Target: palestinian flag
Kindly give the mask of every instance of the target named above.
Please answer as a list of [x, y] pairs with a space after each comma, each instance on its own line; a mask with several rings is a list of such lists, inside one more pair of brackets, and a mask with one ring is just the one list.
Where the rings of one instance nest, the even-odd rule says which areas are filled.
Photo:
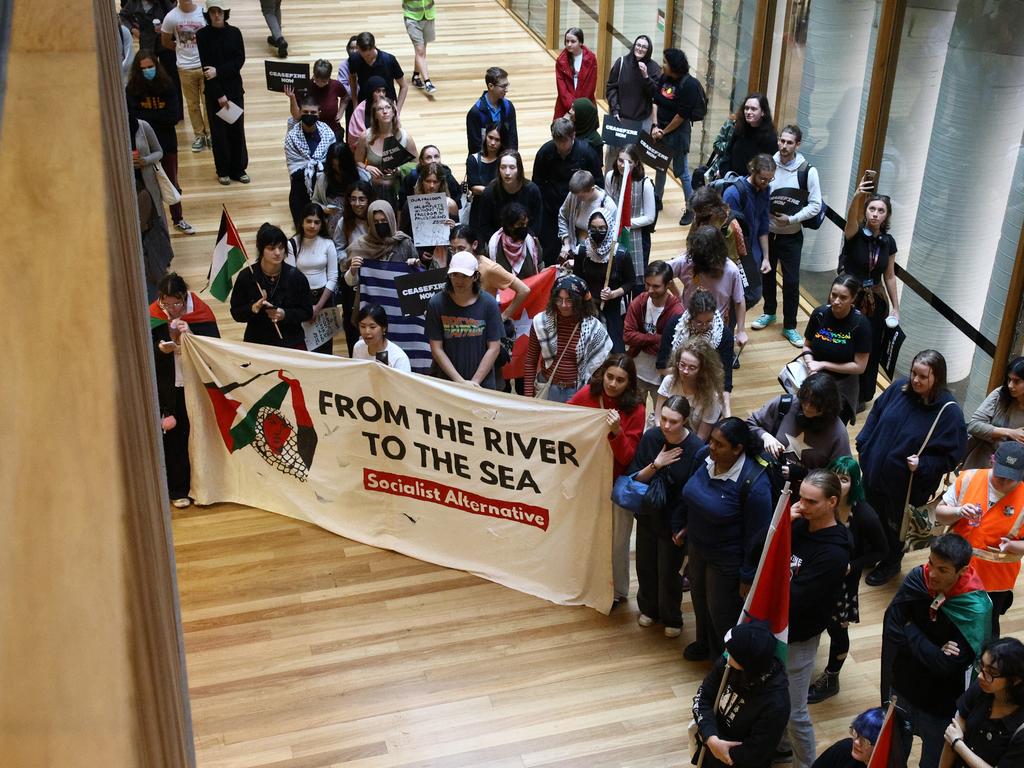
[[790, 516], [790, 491], [787, 484], [777, 503], [752, 586], [745, 600], [739, 623], [744, 623], [755, 620], [765, 621], [778, 640], [778, 656], [785, 661], [788, 640], [789, 608], [791, 571], [792, 527]]
[[234, 275], [247, 264], [247, 256], [241, 239], [225, 207], [222, 211], [222, 216], [217, 239], [208, 276], [209, 291], [211, 295], [223, 302], [228, 300], [231, 292]]
[[[190, 291], [187, 298], [186, 312], [180, 318], [191, 326], [203, 323], [217, 323], [211, 308], [196, 294]], [[169, 319], [161, 307], [158, 298], [149, 307], [149, 318], [151, 330], [168, 323]]]
[[896, 736], [895, 730], [897, 726], [896, 715], [896, 701], [891, 701], [885, 715], [883, 723], [874, 745], [866, 768], [893, 768], [906, 765], [905, 758], [901, 759], [902, 750], [900, 741]]
[[318, 441], [317, 435], [305, 402], [304, 394], [299, 380], [287, 376], [284, 370], [278, 369], [258, 374], [249, 379], [221, 386], [213, 382], [204, 382], [204, 386], [213, 406], [219, 431], [230, 454], [251, 444], [268, 465], [303, 482], [307, 480]]
[[[537, 274], [527, 278], [523, 281], [531, 290], [521, 308], [522, 314], [517, 318], [512, 318], [517, 332], [511, 355], [511, 361], [502, 368], [502, 376], [506, 379], [520, 378], [525, 375], [524, 364], [533, 317], [545, 311], [557, 273], [556, 267], [548, 267]], [[498, 298], [502, 312], [511, 304], [515, 297], [514, 291], [509, 288], [501, 291]]]
[[632, 194], [632, 165], [627, 161], [623, 175], [623, 182], [617, 212], [618, 225], [617, 236], [618, 246], [622, 248], [628, 253], [632, 253], [631, 226]]

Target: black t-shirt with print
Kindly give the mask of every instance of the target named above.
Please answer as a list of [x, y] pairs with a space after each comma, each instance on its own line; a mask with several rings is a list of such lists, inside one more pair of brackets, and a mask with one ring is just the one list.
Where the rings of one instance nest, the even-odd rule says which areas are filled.
[[[447, 292], [442, 290], [431, 297], [427, 310], [425, 327], [428, 340], [441, 341], [443, 349], [458, 373], [467, 381], [472, 378], [487, 350], [489, 342], [499, 341], [505, 332], [498, 303], [493, 297], [483, 291], [478, 294], [474, 303], [465, 307], [460, 306], [451, 299]], [[495, 389], [495, 376], [493, 368], [481, 384], [484, 388]]]
[[841, 320], [835, 317], [830, 306], [826, 305], [817, 308], [811, 314], [804, 335], [814, 360], [838, 364], [853, 362], [856, 353], [867, 353], [871, 351], [871, 333], [869, 321], [858, 310], [852, 309], [848, 315]]

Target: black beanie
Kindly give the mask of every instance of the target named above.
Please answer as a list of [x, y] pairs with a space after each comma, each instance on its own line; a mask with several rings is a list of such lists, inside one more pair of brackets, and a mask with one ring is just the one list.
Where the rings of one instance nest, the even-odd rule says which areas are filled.
[[743, 668], [747, 672], [754, 675], [759, 675], [769, 668], [776, 652], [777, 640], [770, 630], [765, 622], [755, 621], [749, 623], [738, 625], [732, 628], [726, 637], [725, 646], [729, 653]]

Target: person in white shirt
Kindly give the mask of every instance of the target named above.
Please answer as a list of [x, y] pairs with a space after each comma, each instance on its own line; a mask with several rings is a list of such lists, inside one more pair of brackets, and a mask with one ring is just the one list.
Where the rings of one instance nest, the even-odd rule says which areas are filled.
[[170, 10], [164, 17], [161, 28], [161, 41], [164, 48], [175, 51], [177, 68], [194, 136], [192, 151], [199, 152], [212, 145], [209, 135], [208, 117], [204, 108], [204, 77], [196, 41], [196, 32], [206, 26], [202, 5], [192, 0], [178, 0], [177, 7]]
[[407, 354], [395, 343], [387, 339], [388, 319], [386, 312], [380, 305], [371, 303], [361, 307], [357, 318], [360, 337], [353, 348], [352, 359], [375, 360], [397, 370], [411, 373], [411, 366]]
[[[328, 230], [326, 215], [318, 204], [312, 202], [302, 211], [301, 226], [295, 236], [288, 241], [288, 254], [285, 261], [304, 274], [310, 286], [310, 297], [313, 313], [311, 322], [315, 322], [323, 310], [335, 304], [333, 298], [337, 291], [338, 281], [338, 258], [336, 246]], [[333, 340], [329, 340], [313, 351], [325, 354], [333, 354]]]
[[803, 222], [814, 219], [822, 209], [823, 205], [817, 169], [809, 165], [799, 150], [803, 133], [797, 125], [786, 125], [778, 135], [778, 151], [774, 156], [776, 171], [769, 187], [771, 199], [768, 258], [761, 266], [764, 303], [763, 314], [751, 323], [753, 330], [760, 330], [775, 322], [777, 313], [776, 270], [781, 266], [783, 317], [783, 336], [796, 347], [802, 347], [803, 336], [797, 329], [797, 312], [799, 301], [799, 282], [800, 264], [803, 241]]

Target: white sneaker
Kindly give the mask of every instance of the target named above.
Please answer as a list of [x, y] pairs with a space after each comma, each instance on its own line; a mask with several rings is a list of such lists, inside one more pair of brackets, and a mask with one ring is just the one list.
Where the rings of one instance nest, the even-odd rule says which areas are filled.
[[201, 136], [197, 136], [193, 142], [191, 146], [192, 152], [202, 152], [206, 145], [205, 137]]
[[664, 627], [664, 636], [667, 638], [678, 638], [681, 634], [681, 628], [677, 627]]
[[189, 507], [192, 504], [191, 499], [187, 497], [175, 499], [174, 498], [171, 502], [174, 507], [180, 509]]
[[180, 231], [186, 234], [193, 235], [197, 232], [186, 220], [182, 219], [177, 222], [173, 225]]
[[655, 623], [653, 619], [641, 613], [639, 614], [637, 619], [638, 623], [641, 627], [649, 627]]

